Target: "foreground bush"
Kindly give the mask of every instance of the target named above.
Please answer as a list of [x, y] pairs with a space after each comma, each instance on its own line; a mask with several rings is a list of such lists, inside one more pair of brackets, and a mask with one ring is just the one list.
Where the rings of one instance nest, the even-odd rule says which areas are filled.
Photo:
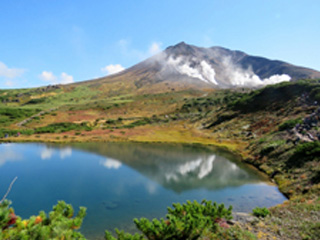
[[123, 232], [116, 229], [117, 238], [113, 237], [110, 232], [106, 231], [105, 236], [106, 240], [138, 240], [142, 239], [163, 240], [176, 239], [174, 240], [201, 239], [255, 239], [254, 236], [247, 232], [244, 232], [237, 227], [228, 229], [230, 228], [226, 221], [232, 219], [232, 207], [226, 209], [223, 204], [219, 205], [210, 201], [203, 200], [201, 204], [195, 201], [193, 203], [189, 201], [185, 204], [173, 204], [173, 209], [168, 208], [168, 213], [165, 220], [163, 219], [159, 220], [155, 219], [151, 221], [145, 218], [137, 219], [134, 220], [135, 225], [143, 234], [132, 234]]
[[86, 209], [81, 206], [77, 215], [73, 218], [74, 211], [71, 205], [69, 205], [62, 201], [59, 201], [58, 203], [48, 215], [45, 212], [41, 211], [38, 216], [31, 216], [29, 219], [23, 220], [18, 216], [16, 216], [13, 209], [9, 207], [11, 202], [5, 199], [0, 205], [0, 239], [20, 240], [39, 239], [62, 239], [66, 240], [73, 239], [85, 239], [81, 233], [75, 230], [80, 228], [82, 221], [86, 214]]
[[[218, 205], [209, 201], [204, 200], [201, 204], [195, 201], [193, 203], [189, 201], [185, 204], [173, 204], [173, 209], [169, 208], [165, 219], [148, 221], [145, 217], [134, 221], [137, 227], [142, 233], [130, 234], [116, 229], [117, 238], [113, 237], [111, 233], [107, 231], [105, 233], [105, 240], [143, 240], [147, 239], [151, 240], [194, 240], [198, 239], [241, 240], [256, 240], [255, 236], [249, 232], [243, 230], [238, 226], [229, 226], [227, 221], [232, 218], [231, 211], [233, 207], [225, 208], [223, 204]], [[22, 240], [37, 239], [42, 240], [51, 239], [58, 240], [85, 239], [83, 235], [78, 231], [81, 225], [86, 212], [85, 208], [81, 207], [79, 213], [73, 218], [74, 211], [72, 206], [60, 201], [47, 216], [43, 211], [37, 216], [33, 216], [28, 219], [24, 220], [14, 214], [14, 210], [10, 207], [10, 202], [6, 200], [0, 203], [0, 240]]]

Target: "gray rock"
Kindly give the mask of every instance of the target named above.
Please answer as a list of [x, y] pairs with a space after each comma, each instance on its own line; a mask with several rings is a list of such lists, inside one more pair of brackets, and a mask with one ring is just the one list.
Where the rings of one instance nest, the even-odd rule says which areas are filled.
[[257, 220], [257, 218], [253, 216], [248, 213], [240, 212], [233, 212], [233, 220], [237, 222], [245, 223], [249, 223], [253, 222]]

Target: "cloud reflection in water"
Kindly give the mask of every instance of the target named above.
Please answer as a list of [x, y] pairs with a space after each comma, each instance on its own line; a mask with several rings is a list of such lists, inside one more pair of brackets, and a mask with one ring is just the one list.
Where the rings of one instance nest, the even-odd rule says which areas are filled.
[[46, 160], [51, 159], [53, 155], [57, 152], [59, 152], [60, 159], [66, 159], [64, 158], [72, 156], [72, 149], [71, 147], [59, 148], [53, 148], [45, 146], [41, 151], [40, 153], [40, 157], [42, 160]]
[[100, 165], [102, 165], [108, 169], [119, 169], [121, 167], [122, 163], [116, 160], [110, 158], [106, 158], [108, 159], [102, 160], [100, 161]]
[[66, 159], [64, 158], [68, 157], [72, 156], [72, 149], [71, 147], [68, 147], [60, 149], [60, 158], [62, 159]]
[[42, 149], [40, 155], [41, 159], [44, 160], [51, 159], [54, 152], [55, 151], [51, 148], [48, 148], [46, 147]]
[[4, 165], [5, 163], [10, 162], [18, 161], [23, 160], [23, 156], [14, 151], [14, 150], [10, 148], [11, 146], [11, 144], [2, 144], [3, 148], [4, 147], [2, 151], [1, 150], [0, 159], [0, 167]]

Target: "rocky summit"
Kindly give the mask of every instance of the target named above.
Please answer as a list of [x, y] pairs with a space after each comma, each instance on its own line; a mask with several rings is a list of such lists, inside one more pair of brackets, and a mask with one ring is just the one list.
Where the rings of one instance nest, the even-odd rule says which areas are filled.
[[169, 47], [162, 52], [119, 73], [114, 75], [105, 77], [94, 81], [96, 83], [102, 83], [122, 81], [131, 82], [133, 89], [145, 92], [176, 90], [183, 88], [236, 88], [240, 87], [253, 88], [261, 87], [282, 82], [295, 81], [299, 79], [311, 79], [320, 78], [320, 72], [308, 68], [296, 66], [279, 60], [272, 60], [262, 57], [252, 56], [240, 51], [235, 51], [220, 47], [203, 48], [191, 45], [182, 42]]

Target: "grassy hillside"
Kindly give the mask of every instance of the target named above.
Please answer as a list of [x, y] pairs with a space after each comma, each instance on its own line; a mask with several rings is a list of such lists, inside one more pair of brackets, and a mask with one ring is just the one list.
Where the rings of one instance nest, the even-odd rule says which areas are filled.
[[[51, 142], [116, 141], [169, 142], [197, 143], [219, 145], [241, 154], [244, 160], [268, 174], [278, 185], [280, 189], [291, 200], [288, 204], [272, 209], [273, 216], [280, 221], [287, 219], [289, 225], [278, 223], [280, 230], [273, 226], [270, 219], [262, 221], [265, 226], [251, 225], [252, 231], [265, 233], [260, 239], [268, 239], [268, 236], [278, 237], [285, 232], [288, 238], [281, 236], [281, 239], [314, 239], [317, 233], [313, 229], [318, 227], [312, 223], [319, 218], [320, 192], [320, 104], [320, 80], [303, 80], [293, 83], [283, 83], [256, 90], [242, 89], [227, 90], [185, 89], [176, 89], [157, 93], [136, 91], [130, 91], [130, 84], [122, 90], [120, 85], [112, 89], [112, 82], [101, 84], [90, 82], [67, 86], [49, 87], [35, 89], [5, 90], [0, 91], [0, 118], [1, 126], [0, 133], [1, 141], [47, 141]], [[291, 213], [301, 215], [300, 223], [289, 221]], [[307, 209], [301, 214], [301, 207]], [[316, 207], [307, 207], [311, 204]]]

